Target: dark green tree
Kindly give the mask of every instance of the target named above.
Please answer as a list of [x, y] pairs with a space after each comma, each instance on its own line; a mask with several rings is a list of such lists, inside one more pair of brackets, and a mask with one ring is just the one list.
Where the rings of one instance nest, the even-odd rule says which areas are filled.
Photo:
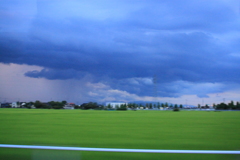
[[157, 107], [159, 110], [161, 106], [159, 102], [157, 103]]
[[150, 110], [151, 109], [152, 109], [153, 106], [151, 102], [149, 105]]
[[133, 108], [133, 104], [131, 103], [129, 103], [128, 106], [129, 109], [132, 109]]
[[239, 110], [240, 110], [240, 103], [238, 101], [236, 104], [236, 109]]
[[199, 110], [201, 107], [201, 105], [199, 103], [198, 106]]
[[63, 106], [67, 104], [67, 101], [63, 100], [61, 103], [63, 104]]
[[169, 106], [167, 102], [166, 102], [164, 106], [167, 107]]
[[95, 102], [90, 102], [88, 103], [83, 103], [80, 107], [80, 108], [85, 110], [90, 109], [99, 109], [99, 105]]
[[43, 108], [44, 105], [38, 100], [36, 100], [34, 104], [35, 107], [39, 109], [39, 108]]
[[164, 108], [165, 107], [164, 103], [161, 103], [161, 107]]
[[221, 109], [219, 110], [223, 109], [224, 110], [229, 108], [227, 104], [223, 103], [219, 103], [221, 104], [216, 105], [216, 109], [218, 110]]
[[107, 109], [111, 109], [112, 108], [110, 104], [108, 104], [107, 107]]
[[236, 109], [236, 108], [233, 101], [232, 101], [229, 103], [228, 104], [229, 109]]
[[216, 106], [216, 105], [217, 104], [213, 103], [213, 107], [215, 110]]
[[121, 104], [119, 108], [116, 109], [119, 110], [126, 111], [127, 109], [127, 105], [125, 104]]
[[145, 106], [147, 107], [145, 108], [149, 108], [149, 104], [147, 102]]
[[50, 101], [49, 103], [48, 101], [49, 107], [49, 108], [58, 109], [63, 109], [64, 103], [56, 101]]

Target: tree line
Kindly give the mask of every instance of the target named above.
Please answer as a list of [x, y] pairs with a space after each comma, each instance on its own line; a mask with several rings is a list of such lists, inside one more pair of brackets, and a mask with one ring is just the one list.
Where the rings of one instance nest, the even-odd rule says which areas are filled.
[[[148, 103], [142, 104], [134, 103], [122, 104], [118, 106], [114, 106], [116, 107], [114, 109], [119, 110], [125, 110], [130, 109], [134, 110], [139, 109], [151, 109], [170, 108], [183, 108], [183, 106], [181, 103], [180, 105], [174, 104], [163, 103], [157, 102], [159, 103]], [[24, 105], [20, 105], [21, 108], [28, 108], [47, 109], [63, 109], [64, 107], [67, 103], [67, 101], [63, 101], [59, 102], [58, 101], [42, 102], [38, 100], [37, 101], [24, 103]], [[89, 103], [84, 103], [80, 105], [74, 105], [74, 109], [81, 109], [85, 110], [89, 109], [100, 110], [104, 110], [113, 109], [113, 107], [110, 104], [106, 106], [104, 105], [99, 104], [96, 102], [87, 102]]]
[[236, 103], [235, 105], [233, 101], [229, 102], [231, 103], [225, 104], [227, 103], [222, 103], [216, 105], [214, 103], [213, 106], [216, 110], [240, 110], [240, 102], [236, 102]]
[[144, 103], [146, 104], [130, 103], [126, 104], [116, 105], [114, 109], [109, 103], [107, 106], [97, 104], [96, 102], [90, 102], [88, 103], [84, 103], [81, 105], [77, 107], [74, 108], [77, 109], [90, 109], [107, 110], [113, 110], [111, 109], [120, 110], [125, 110], [129, 109], [133, 110], [140, 109], [153, 109], [168, 108], [172, 108], [170, 109], [177, 108], [183, 108], [183, 106], [181, 103], [180, 105], [174, 104], [163, 103], [157, 102], [159, 103]]
[[60, 101], [62, 102], [54, 101], [46, 102], [42, 102], [38, 100], [34, 101], [36, 102], [28, 102], [20, 104], [20, 102], [17, 102], [21, 109], [22, 108], [27, 108], [32, 109], [30, 108], [45, 109], [63, 109], [64, 105], [67, 104], [67, 101]]
[[[85, 110], [89, 109], [100, 110], [112, 110], [110, 109], [119, 110], [125, 110], [129, 109], [133, 110], [140, 109], [163, 109], [167, 108], [171, 109], [178, 108], [183, 108], [183, 106], [181, 103], [180, 105], [176, 104], [170, 104], [166, 102], [164, 103], [156, 102], [158, 103], [147, 103], [143, 104], [135, 103], [122, 104], [113, 108], [109, 103], [107, 106], [100, 104], [99, 104], [96, 102], [87, 102], [89, 103], [84, 103], [80, 105], [73, 105], [74, 109], [81, 109]], [[17, 102], [21, 109], [22, 108], [28, 108], [47, 109], [63, 109], [66, 104], [69, 104], [65, 100], [60, 102], [56, 101], [44, 102], [38, 100], [34, 102], [28, 102], [20, 104], [20, 102]], [[231, 103], [227, 103], [213, 104], [213, 108], [217, 110], [240, 110], [240, 102], [236, 102], [235, 105], [233, 101], [229, 102]], [[205, 106], [201, 106], [199, 103], [197, 108], [202, 108], [206, 109], [211, 107], [206, 104]]]

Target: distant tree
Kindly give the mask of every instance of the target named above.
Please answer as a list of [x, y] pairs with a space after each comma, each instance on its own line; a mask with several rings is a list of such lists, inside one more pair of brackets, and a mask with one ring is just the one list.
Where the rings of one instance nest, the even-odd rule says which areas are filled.
[[53, 101], [49, 101], [51, 102], [48, 102], [51, 107], [55, 106], [57, 104]]
[[108, 104], [107, 107], [107, 109], [111, 109], [112, 108], [110, 104]]
[[99, 105], [95, 102], [91, 102], [87, 103], [83, 103], [81, 106], [81, 109], [87, 110], [88, 109], [98, 109], [99, 107]]
[[164, 108], [165, 107], [164, 103], [161, 103], [161, 107]]
[[133, 103], [133, 105], [132, 109], [135, 110], [137, 109], [138, 105], [139, 104]]
[[128, 108], [131, 109], [132, 109], [133, 105], [132, 103], [128, 103]]
[[38, 108], [43, 108], [43, 104], [38, 100], [36, 100], [34, 104], [35, 107]]
[[233, 105], [231, 109], [236, 110], [237, 109], [237, 105]]
[[147, 102], [145, 106], [147, 107], [145, 108], [149, 108], [149, 104]]
[[57, 109], [63, 109], [63, 106], [57, 105], [55, 105], [50, 108]]
[[119, 110], [123, 110], [121, 111], [126, 110], [127, 110], [127, 105], [125, 104], [121, 104], [119, 108], [116, 109]]
[[67, 102], [68, 101], [64, 100], [61, 102], [63, 105], [63, 106], [67, 104]]
[[230, 108], [229, 107], [228, 105], [224, 103], [224, 108], [222, 108], [226, 110]]
[[219, 109], [217, 110], [222, 109], [228, 109], [228, 105], [224, 103], [219, 103], [221, 104], [216, 105], [216, 109]]
[[157, 104], [154, 103], [153, 106], [154, 110], [155, 109], [157, 108]]
[[136, 109], [138, 105], [135, 103], [129, 103], [128, 106], [129, 109], [134, 110]]
[[201, 107], [201, 105], [199, 103], [198, 106], [199, 110]]
[[149, 107], [151, 110], [153, 106], [152, 103], [149, 103]]
[[173, 111], [180, 111], [180, 109], [178, 108], [173, 108]]
[[161, 106], [159, 102], [157, 103], [157, 107], [159, 110]]
[[183, 108], [183, 106], [184, 105], [180, 104], [180, 108]]
[[233, 101], [232, 101], [228, 104], [228, 108], [231, 109], [236, 109], [236, 108]]
[[122, 105], [122, 108], [127, 110], [127, 104], [126, 103]]
[[176, 104], [175, 103], [174, 108], [178, 108], [178, 105]]
[[140, 104], [136, 104], [136, 108], [139, 108], [140, 106]]
[[207, 105], [206, 103], [205, 108], [209, 108], [208, 103]]
[[169, 106], [167, 102], [165, 103], [165, 107], [168, 107]]
[[240, 110], [240, 103], [238, 101], [236, 104], [236, 109]]
[[49, 107], [47, 108], [59, 109], [63, 109], [63, 107], [65, 104], [61, 102], [55, 101], [50, 101], [49, 103], [48, 101]]
[[132, 104], [131, 108], [134, 109], [135, 109], [136, 105], [137, 104], [133, 103]]
[[80, 105], [76, 105], [75, 104], [74, 109], [81, 109], [81, 106]]
[[216, 108], [216, 104], [214, 102], [213, 104], [213, 108]]

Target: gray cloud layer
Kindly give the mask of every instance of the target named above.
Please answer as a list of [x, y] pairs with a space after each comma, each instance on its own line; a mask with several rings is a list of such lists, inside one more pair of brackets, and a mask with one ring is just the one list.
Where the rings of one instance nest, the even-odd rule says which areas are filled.
[[[34, 65], [45, 67], [40, 71], [30, 71], [24, 74], [29, 77], [52, 79], [80, 79], [87, 75], [95, 77], [92, 81], [108, 83], [113, 88], [124, 90], [141, 95], [152, 95], [152, 90], [150, 86], [137, 79], [138, 83], [134, 85], [128, 79], [145, 78], [150, 78], [156, 75], [159, 89], [159, 96], [179, 96], [186, 93], [178, 93], [187, 86], [181, 82], [194, 84], [205, 83], [239, 83], [240, 75], [240, 50], [239, 46], [240, 38], [240, 20], [239, 3], [235, 1], [179, 1], [175, 0], [169, 1], [126, 1], [77, 1], [38, 1], [32, 6], [28, 6], [23, 2], [16, 1], [22, 4], [17, 6], [2, 1], [1, 11], [4, 15], [2, 21], [0, 39], [0, 62]], [[196, 88], [188, 93], [198, 92], [198, 96], [204, 96], [208, 93], [212, 93], [227, 89], [223, 87], [215, 89], [207, 89], [202, 94], [200, 88]], [[27, 9], [36, 6], [35, 10]], [[19, 30], [18, 25], [22, 27]]]

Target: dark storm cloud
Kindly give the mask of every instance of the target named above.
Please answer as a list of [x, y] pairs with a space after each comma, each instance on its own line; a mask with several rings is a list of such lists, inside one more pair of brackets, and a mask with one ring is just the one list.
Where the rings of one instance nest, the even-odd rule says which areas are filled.
[[58, 79], [63, 80], [70, 79], [74, 77], [79, 79], [83, 78], [85, 74], [71, 69], [65, 70], [55, 70], [49, 69], [51, 70], [43, 69], [41, 71], [37, 71], [37, 70], [26, 72], [25, 75], [26, 76], [34, 78], [46, 78], [52, 80]]
[[[194, 83], [213, 83], [238, 82], [240, 77], [239, 71], [240, 67], [239, 48], [236, 42], [240, 42], [240, 37], [231, 33], [235, 32], [239, 33], [239, 27], [240, 23], [239, 12], [235, 7], [237, 1], [186, 1], [182, 2], [178, 1], [113, 1], [104, 1], [100, 4], [96, 5], [86, 1], [73, 1], [66, 3], [63, 1], [38, 1], [36, 14], [31, 22], [28, 32], [2, 32], [0, 36], [0, 53], [1, 57], [0, 62], [5, 63], [12, 63], [34, 65], [42, 66], [44, 69], [40, 71], [29, 71], [24, 75], [35, 78], [58, 79], [81, 79], [84, 75], [89, 74], [95, 76], [95, 81], [102, 81], [111, 85], [111, 87], [124, 90], [141, 95], [151, 95], [153, 91], [149, 85], [140, 81], [134, 85], [127, 80], [133, 78], [141, 78], [145, 77], [150, 78], [156, 75], [158, 79], [158, 83], [161, 90], [161, 96], [179, 96], [176, 89], [170, 87], [177, 83], [180, 89], [185, 88], [176, 82], [183, 81]], [[205, 93], [200, 93], [199, 96], [205, 96]], [[2, 12], [7, 12], [3, 7]]]

